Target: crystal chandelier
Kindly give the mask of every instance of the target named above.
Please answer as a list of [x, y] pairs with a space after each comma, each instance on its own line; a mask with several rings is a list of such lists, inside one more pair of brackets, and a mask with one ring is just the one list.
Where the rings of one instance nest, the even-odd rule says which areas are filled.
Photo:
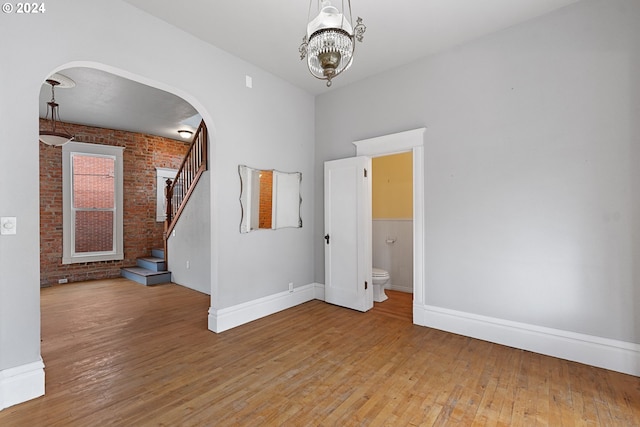
[[[359, 16], [354, 27], [352, 26], [351, 7], [351, 2], [348, 0], [349, 19], [327, 0], [317, 0], [321, 5], [319, 14], [307, 25], [307, 31], [299, 48], [301, 61], [306, 57], [309, 70], [314, 77], [327, 81], [326, 86], [330, 87], [333, 79], [351, 66], [355, 47], [355, 40], [361, 42], [366, 28]], [[311, 6], [314, 0], [310, 0], [309, 11], [310, 17]], [[344, 13], [344, 0], [342, 0], [342, 10]]]
[[[50, 120], [51, 125], [50, 130], [44, 129], [40, 129], [39, 140], [46, 145], [55, 146], [60, 146], [74, 139], [74, 136], [67, 133], [64, 129], [57, 129], [60, 120], [59, 113], [59, 105], [55, 100], [55, 87], [62, 83], [54, 78], [46, 79], [46, 83], [51, 86], [51, 101], [47, 102], [47, 109], [45, 119]], [[68, 77], [67, 80], [75, 85]], [[68, 87], [73, 87], [66, 83]]]

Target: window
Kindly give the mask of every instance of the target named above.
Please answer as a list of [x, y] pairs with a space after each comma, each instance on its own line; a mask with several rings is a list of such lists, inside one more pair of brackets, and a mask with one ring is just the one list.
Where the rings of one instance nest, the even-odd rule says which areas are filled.
[[122, 147], [108, 146], [75, 142], [68, 142], [63, 148], [63, 264], [123, 259], [123, 186]]
[[174, 180], [178, 170], [162, 168], [156, 167], [156, 186], [157, 192], [156, 215], [156, 222], [164, 222], [166, 218], [166, 198], [165, 194], [166, 184], [166, 180], [169, 179]]

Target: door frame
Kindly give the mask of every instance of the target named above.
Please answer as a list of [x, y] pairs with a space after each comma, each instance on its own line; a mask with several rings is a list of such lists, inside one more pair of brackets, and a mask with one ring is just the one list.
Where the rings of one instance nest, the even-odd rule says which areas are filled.
[[[424, 278], [424, 199], [424, 136], [427, 128], [419, 128], [411, 130], [352, 142], [356, 147], [356, 156], [362, 156], [377, 157], [411, 151], [413, 164], [413, 324], [417, 319], [416, 308], [424, 306], [425, 293]], [[370, 220], [369, 229], [373, 226]]]

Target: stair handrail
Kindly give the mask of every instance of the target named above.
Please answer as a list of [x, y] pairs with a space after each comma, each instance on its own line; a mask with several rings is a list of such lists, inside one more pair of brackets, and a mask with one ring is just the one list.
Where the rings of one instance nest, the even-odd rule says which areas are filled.
[[166, 263], [168, 257], [167, 244], [168, 239], [176, 224], [199, 179], [203, 172], [207, 170], [207, 153], [208, 135], [205, 123], [201, 121], [200, 125], [195, 133], [188, 150], [173, 180], [167, 179], [165, 188], [166, 214], [164, 232], [164, 255]]

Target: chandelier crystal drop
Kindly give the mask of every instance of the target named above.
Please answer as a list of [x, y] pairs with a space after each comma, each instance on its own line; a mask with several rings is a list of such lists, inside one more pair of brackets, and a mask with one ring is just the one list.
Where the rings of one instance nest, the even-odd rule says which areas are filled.
[[[327, 0], [322, 0], [320, 13], [307, 25], [307, 32], [299, 49], [301, 59], [307, 58], [307, 65], [312, 75], [318, 79], [327, 80], [326, 86], [330, 87], [333, 78], [349, 68], [352, 64], [356, 40], [362, 43], [363, 35], [366, 29], [361, 18], [357, 19], [355, 28], [352, 25], [350, 0], [348, 0], [349, 16], [348, 18]], [[309, 10], [310, 10], [314, 0], [310, 0]], [[341, 7], [344, 13], [344, 0]]]

